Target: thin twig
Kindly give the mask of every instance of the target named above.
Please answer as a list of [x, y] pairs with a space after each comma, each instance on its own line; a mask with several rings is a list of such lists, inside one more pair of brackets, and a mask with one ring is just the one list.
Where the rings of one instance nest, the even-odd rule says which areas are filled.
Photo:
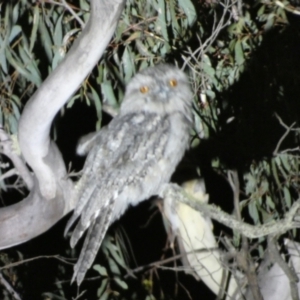
[[282, 143], [287, 136], [293, 128], [293, 126], [297, 123], [295, 122], [291, 124], [293, 125], [288, 126], [284, 123], [277, 113], [275, 113], [275, 117], [279, 120], [279, 122], [286, 130], [286, 131], [282, 136], [278, 142], [276, 147], [273, 153], [273, 155], [277, 155], [278, 153], [278, 151]]
[[286, 149], [280, 152], [279, 154], [283, 154], [291, 152], [299, 151], [300, 149], [299, 145], [298, 147], [293, 148], [289, 149]]
[[58, 1], [50, 0], [46, 0], [45, 2], [56, 5], [64, 7], [65, 9], [69, 11], [72, 16], [76, 19], [82, 28], [82, 30], [85, 26], [85, 24], [79, 17], [72, 8], [65, 0], [61, 0], [62, 3], [56, 2]]
[[27, 186], [29, 190], [31, 190], [33, 186], [33, 178], [25, 164], [20, 157], [13, 148], [13, 145], [12, 140], [9, 135], [5, 132], [2, 126], [0, 124], [0, 153], [1, 153], [7, 156], [12, 162], [14, 166], [17, 170], [19, 174], [23, 179]]
[[[216, 27], [214, 20], [214, 24], [212, 28], [212, 32], [207, 40], [203, 43], [202, 44], [201, 40], [198, 36], [198, 39], [200, 39], [200, 45], [202, 45], [193, 52], [189, 51], [187, 52], [188, 56], [188, 58], [183, 58], [185, 62], [183, 66], [183, 68], [188, 64], [192, 58], [198, 64], [203, 60], [199, 57], [202, 57], [207, 52], [218, 36], [221, 30], [228, 26], [230, 24], [232, 16], [229, 17], [227, 21], [225, 21], [225, 17], [228, 12], [230, 12], [230, 9], [233, 4], [230, 4], [229, 0], [226, 0], [224, 4], [220, 3], [223, 7], [223, 13]], [[213, 19], [216, 20], [216, 17]], [[196, 56], [198, 53], [198, 57]]]
[[14, 168], [12, 169], [11, 169], [0, 176], [0, 181], [2, 181], [7, 178], [11, 177], [15, 175], [18, 175], [18, 173], [16, 169]]
[[20, 296], [19, 295], [8, 282], [3, 276], [1, 272], [0, 273], [0, 282], [13, 297], [14, 299], [18, 300], [22, 300]]
[[[134, 269], [128, 270], [127, 269], [128, 273], [125, 277], [126, 278], [128, 278], [129, 276], [136, 277], [132, 274], [140, 272], [146, 269], [148, 269], [154, 267], [159, 267], [162, 269], [170, 269], [174, 270], [174, 267], [162, 267], [162, 265], [175, 261], [182, 258], [183, 256], [187, 256], [190, 254], [205, 252], [210, 252], [216, 250], [218, 250], [218, 248], [209, 248], [205, 249], [200, 249], [198, 250], [194, 249], [193, 251], [187, 252], [180, 254], [175, 255], [169, 258], [164, 259], [159, 261], [156, 261], [152, 263], [142, 266], [140, 266]], [[178, 270], [185, 271], [185, 269], [179, 269], [178, 267]]]
[[296, 15], [300, 15], [300, 12], [298, 8], [296, 8], [289, 4], [288, 5], [278, 0], [276, 0], [275, 3], [275, 4], [281, 8], [285, 9], [287, 11]]
[[39, 256], [27, 259], [26, 259], [19, 261], [7, 264], [7, 265], [0, 267], [0, 271], [4, 269], [7, 269], [18, 266], [22, 264], [30, 262], [36, 260], [41, 259], [45, 259], [53, 258], [63, 262], [67, 264], [73, 265], [74, 264], [70, 262], [67, 260], [71, 260], [69, 258], [65, 258], [60, 256], [61, 255], [53, 255], [51, 256]]

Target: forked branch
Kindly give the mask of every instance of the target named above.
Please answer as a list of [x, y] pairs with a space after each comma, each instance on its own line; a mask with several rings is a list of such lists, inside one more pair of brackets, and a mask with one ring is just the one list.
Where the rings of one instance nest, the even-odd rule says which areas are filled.
[[[65, 215], [74, 208], [74, 185], [68, 178], [66, 168], [60, 152], [54, 142], [50, 140], [50, 128], [56, 114], [78, 88], [80, 84], [100, 59], [114, 32], [126, 0], [91, 0], [91, 11], [90, 18], [80, 36], [74, 43], [63, 61], [45, 81], [26, 104], [19, 123], [19, 141], [22, 154], [33, 171], [32, 179], [26, 182], [30, 189], [29, 195], [19, 203], [0, 209], [0, 250], [25, 242], [46, 231]], [[20, 168], [18, 172], [22, 175]]]

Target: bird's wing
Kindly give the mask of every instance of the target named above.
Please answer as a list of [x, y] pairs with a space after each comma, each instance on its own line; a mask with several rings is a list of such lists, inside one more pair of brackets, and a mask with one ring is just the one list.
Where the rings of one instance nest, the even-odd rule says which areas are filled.
[[[80, 215], [80, 219], [75, 228], [72, 234], [70, 245], [74, 247], [86, 229], [89, 228], [85, 242], [78, 261], [76, 265], [73, 279], [77, 278], [77, 283], [80, 284], [86, 272], [92, 263], [100, 246], [108, 227], [112, 221], [113, 210], [115, 206], [115, 202], [122, 192], [124, 188], [131, 187], [131, 193], [134, 189], [139, 190], [139, 185], [147, 174], [147, 172], [151, 172], [151, 168], [163, 154], [168, 138], [168, 134], [169, 122], [167, 118], [163, 118], [156, 115], [150, 116], [132, 115], [121, 116], [112, 120], [108, 127], [100, 131], [96, 140], [97, 142], [91, 150], [88, 156], [83, 170], [83, 174], [78, 192], [78, 203], [73, 215], [66, 226], [66, 233]], [[125, 197], [129, 198], [144, 197], [135, 192]], [[123, 204], [128, 207], [128, 202]], [[147, 198], [152, 195], [147, 195]]]
[[[79, 217], [86, 204], [87, 201], [91, 196], [95, 188], [96, 179], [92, 177], [96, 174], [96, 169], [105, 171], [105, 167], [100, 164], [103, 164], [103, 159], [98, 159], [105, 156], [105, 138], [107, 134], [107, 126], [99, 131], [93, 139], [95, 141], [95, 145], [99, 145], [98, 150], [96, 146], [91, 149], [87, 157], [83, 171], [83, 174], [76, 188], [77, 188], [76, 196], [78, 200], [74, 211], [72, 216], [69, 220], [67, 224], [64, 233], [65, 237], [71, 227]], [[75, 243], [70, 243], [73, 248], [77, 242], [79, 238], [78, 238]]]

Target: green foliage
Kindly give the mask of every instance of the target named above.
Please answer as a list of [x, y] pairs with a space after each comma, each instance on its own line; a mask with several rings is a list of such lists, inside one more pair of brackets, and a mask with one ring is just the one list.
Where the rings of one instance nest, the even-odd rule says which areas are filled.
[[13, 3], [9, 1], [2, 6], [0, 24], [0, 80], [1, 84], [0, 97], [0, 122], [8, 132], [16, 133], [18, 120], [23, 101], [28, 99], [40, 85], [44, 78], [54, 69], [64, 56], [72, 37], [79, 29], [71, 27], [72, 18], [65, 16], [65, 9], [61, 6], [56, 5], [48, 6], [41, 5], [37, 3], [33, 5], [27, 1], [16, 1], [12, 7]]

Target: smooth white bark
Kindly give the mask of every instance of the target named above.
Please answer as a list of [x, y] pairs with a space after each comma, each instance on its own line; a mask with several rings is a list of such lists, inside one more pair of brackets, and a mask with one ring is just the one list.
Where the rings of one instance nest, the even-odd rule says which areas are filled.
[[19, 141], [22, 153], [26, 161], [32, 168], [38, 180], [40, 189], [42, 194], [46, 199], [50, 199], [54, 197], [57, 189], [56, 182], [57, 178], [55, 171], [52, 167], [53, 160], [61, 159], [55, 150], [51, 153], [52, 148], [49, 134], [52, 122], [56, 114], [78, 88], [81, 83], [101, 57], [109, 42], [114, 32], [124, 4], [124, 0], [95, 0], [91, 2], [91, 13], [90, 18], [79, 38], [75, 41], [67, 55], [63, 61], [49, 76], [32, 97], [25, 107], [19, 123]]
[[60, 152], [54, 142], [50, 140], [50, 128], [56, 114], [78, 88], [81, 83], [99, 60], [112, 37], [124, 6], [125, 0], [92, 0], [90, 18], [83, 31], [61, 63], [39, 88], [26, 105], [22, 114], [19, 124], [19, 141], [22, 155], [33, 170], [33, 185], [28, 196], [19, 203], [0, 209], [0, 250], [25, 242], [46, 231], [65, 215], [74, 208], [74, 185], [67, 177], [65, 165]]

